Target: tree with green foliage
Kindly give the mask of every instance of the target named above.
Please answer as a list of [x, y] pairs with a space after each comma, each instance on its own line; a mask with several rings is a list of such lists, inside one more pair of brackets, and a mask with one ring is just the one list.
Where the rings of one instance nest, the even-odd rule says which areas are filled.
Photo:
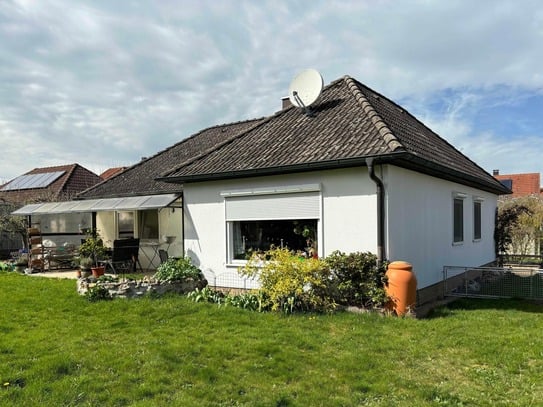
[[0, 234], [5, 234], [9, 236], [16, 236], [21, 239], [22, 247], [25, 247], [26, 237], [26, 229], [27, 227], [25, 218], [20, 216], [14, 216], [10, 214], [17, 209], [14, 204], [7, 202], [0, 202]]
[[498, 253], [505, 253], [510, 252], [521, 255], [536, 254], [540, 253], [540, 243], [542, 238], [543, 214], [543, 199], [539, 196], [530, 196], [501, 200], [498, 205], [495, 233], [496, 249]]

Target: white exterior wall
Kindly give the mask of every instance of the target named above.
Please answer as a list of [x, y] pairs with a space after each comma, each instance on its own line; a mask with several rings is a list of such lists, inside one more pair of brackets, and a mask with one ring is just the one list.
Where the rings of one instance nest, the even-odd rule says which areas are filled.
[[319, 256], [326, 256], [336, 249], [346, 252], [359, 251], [376, 252], [376, 208], [375, 185], [369, 178], [366, 168], [358, 168], [328, 171], [319, 171], [308, 173], [197, 183], [184, 184], [185, 214], [185, 249], [196, 265], [202, 269], [211, 285], [224, 285], [232, 287], [252, 287], [256, 285], [252, 282], [243, 280], [237, 275], [238, 264], [227, 264], [227, 230], [225, 216], [225, 198], [220, 194], [227, 191], [260, 188], [283, 188], [291, 186], [310, 184], [320, 184], [321, 211], [318, 234], [318, 248]]
[[[479, 266], [493, 261], [495, 257], [493, 237], [497, 202], [497, 196], [477, 189], [392, 166], [386, 166], [382, 175], [386, 191], [387, 232], [386, 236], [389, 261], [402, 260], [412, 263], [419, 289], [442, 280], [443, 266]], [[464, 241], [460, 244], [453, 244], [453, 193], [465, 194], [464, 203]], [[473, 201], [475, 197], [484, 199], [481, 203], [481, 240], [473, 241]]]
[[[385, 183], [386, 215], [385, 233], [387, 257], [390, 261], [403, 260], [412, 263], [417, 277], [419, 289], [442, 281], [443, 265], [478, 266], [494, 260], [494, 219], [498, 196], [477, 189], [392, 166], [376, 167], [376, 173]], [[357, 251], [377, 253], [377, 204], [375, 183], [370, 179], [366, 168], [347, 169], [222, 181], [184, 184], [185, 212], [185, 251], [203, 271], [210, 284], [234, 287], [253, 287], [252, 282], [245, 281], [237, 275], [238, 264], [227, 264], [227, 230], [225, 218], [225, 199], [220, 192], [259, 188], [278, 188], [296, 185], [321, 184], [321, 210], [318, 235], [318, 256], [325, 257], [336, 249], [347, 253]], [[465, 194], [464, 205], [464, 243], [453, 245], [453, 196], [455, 192]], [[473, 242], [473, 197], [482, 198], [482, 239]]]

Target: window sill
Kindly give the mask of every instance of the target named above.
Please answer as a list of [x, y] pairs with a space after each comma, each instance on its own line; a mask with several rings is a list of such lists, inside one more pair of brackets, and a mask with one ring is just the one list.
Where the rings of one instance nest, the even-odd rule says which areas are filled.
[[465, 243], [462, 241], [460, 242], [452, 242], [452, 246], [461, 246]]
[[247, 263], [247, 261], [239, 260], [241, 261], [227, 262], [225, 265], [226, 267], [231, 268], [236, 267], [236, 268], [245, 266]]

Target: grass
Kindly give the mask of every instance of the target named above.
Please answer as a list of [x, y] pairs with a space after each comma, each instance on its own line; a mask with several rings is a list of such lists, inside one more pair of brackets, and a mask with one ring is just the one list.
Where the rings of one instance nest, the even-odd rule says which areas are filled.
[[537, 406], [543, 398], [543, 339], [541, 333], [542, 305], [512, 300], [495, 301], [463, 300], [439, 309], [425, 320], [388, 318], [372, 314], [299, 315], [261, 314], [233, 308], [220, 308], [215, 305], [189, 302], [185, 297], [148, 298], [90, 303], [76, 294], [74, 280], [58, 280], [0, 272], [0, 406], [127, 406], [448, 406]]

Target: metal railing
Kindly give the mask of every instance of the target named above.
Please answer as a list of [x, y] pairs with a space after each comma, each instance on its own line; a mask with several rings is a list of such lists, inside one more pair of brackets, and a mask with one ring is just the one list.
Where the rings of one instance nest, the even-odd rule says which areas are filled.
[[444, 295], [449, 296], [483, 298], [511, 298], [534, 299], [543, 299], [543, 270], [537, 267], [520, 267], [516, 266], [504, 267], [471, 267], [445, 266], [443, 270], [444, 286]]
[[205, 269], [203, 272], [207, 280], [209, 285], [214, 288], [226, 288], [246, 290], [255, 289], [259, 288], [260, 286], [258, 279], [249, 278], [241, 276], [240, 274], [233, 270], [229, 270], [217, 273], [210, 269]]

